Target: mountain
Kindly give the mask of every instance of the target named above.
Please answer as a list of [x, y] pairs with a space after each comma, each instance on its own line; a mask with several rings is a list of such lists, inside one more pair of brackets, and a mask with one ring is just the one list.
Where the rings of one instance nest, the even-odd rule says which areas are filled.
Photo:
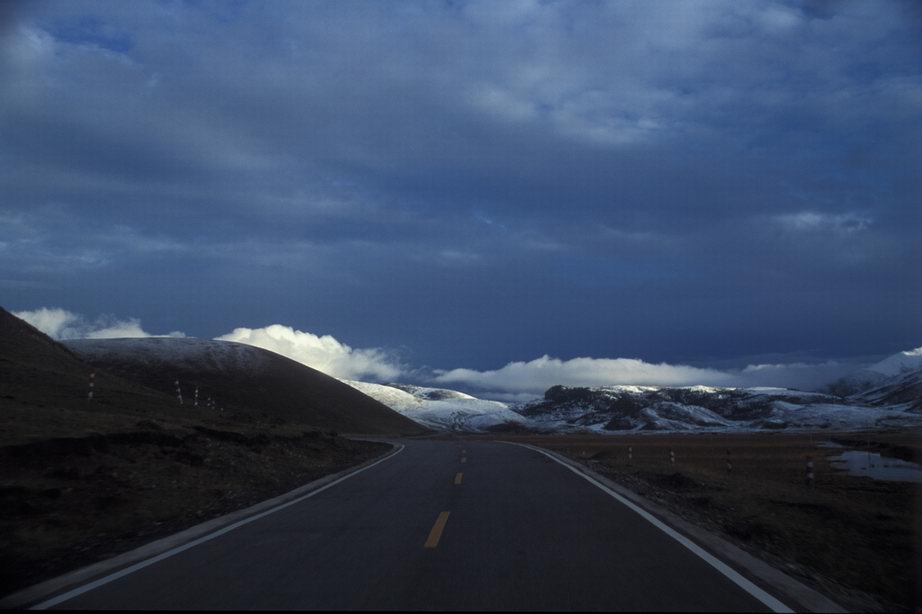
[[[295, 361], [261, 348], [225, 341], [214, 341], [191, 338], [142, 338], [136, 339], [77, 340], [65, 342], [68, 348], [88, 363], [170, 395], [178, 407], [175, 381], [179, 381], [185, 411], [255, 412], [265, 420], [285, 421], [349, 433], [378, 434], [409, 434], [423, 431], [417, 424], [384, 405], [331, 377]], [[215, 409], [208, 409], [211, 399]], [[198, 406], [194, 399], [198, 389]]]
[[[0, 408], [0, 440], [7, 443], [32, 440], [55, 436], [67, 436], [83, 433], [87, 430], [105, 430], [133, 425], [141, 417], [182, 414], [170, 396], [98, 369], [21, 319], [0, 308]], [[106, 392], [88, 401], [90, 375], [95, 372], [95, 388]]]
[[546, 391], [544, 398], [516, 408], [536, 428], [549, 431], [591, 431], [600, 433], [634, 431], [742, 431], [795, 428], [835, 428], [840, 429], [922, 425], [922, 413], [913, 412], [911, 406], [901, 405], [881, 407], [847, 400], [832, 395], [776, 388], [717, 388], [702, 386], [671, 388], [644, 386], [620, 386], [589, 388], [554, 386]]
[[527, 420], [501, 402], [480, 399], [458, 391], [393, 383], [385, 385], [348, 380], [342, 380], [347, 384], [417, 422], [433, 429], [476, 432], [519, 429], [526, 425]]
[[856, 402], [861, 402], [876, 406], [889, 405], [908, 404], [912, 409], [922, 411], [922, 368], [905, 371], [879, 381], [872, 387], [850, 396], [849, 400]]
[[826, 387], [828, 392], [842, 396], [848, 396], [863, 392], [886, 385], [886, 381], [909, 372], [922, 371], [922, 347], [911, 350], [902, 351], [892, 355], [876, 363], [838, 379]]

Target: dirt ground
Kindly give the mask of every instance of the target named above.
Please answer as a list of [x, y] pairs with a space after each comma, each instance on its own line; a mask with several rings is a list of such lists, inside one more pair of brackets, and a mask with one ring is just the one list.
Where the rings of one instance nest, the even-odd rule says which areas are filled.
[[140, 419], [129, 430], [121, 423], [119, 431], [30, 441], [0, 447], [0, 592], [0, 596], [123, 552], [226, 513], [243, 508], [384, 453], [389, 445], [349, 440], [334, 434], [292, 427], [260, 428], [258, 432], [232, 425], [224, 429], [209, 425], [181, 426]]
[[[735, 435], [713, 434], [629, 436], [523, 436], [503, 438], [528, 442], [561, 452], [694, 523], [719, 534], [833, 598], [852, 611], [921, 611], [922, 607], [919, 590], [922, 562], [922, 483], [876, 481], [846, 474], [832, 468], [827, 459], [844, 450], [821, 447], [830, 441], [845, 445], [847, 449], [866, 450], [914, 462], [922, 461], [922, 430], [906, 430], [865, 433], [830, 433], [804, 434], [776, 433]], [[814, 461], [815, 483], [811, 488], [805, 480], [807, 456]], [[675, 464], [670, 464], [670, 449], [675, 454]], [[727, 471], [728, 450], [733, 470]]]

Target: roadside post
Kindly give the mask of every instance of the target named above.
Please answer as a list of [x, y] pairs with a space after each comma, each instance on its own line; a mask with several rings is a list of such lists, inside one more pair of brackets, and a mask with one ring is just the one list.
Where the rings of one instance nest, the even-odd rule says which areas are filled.
[[198, 386], [196, 385], [194, 389], [194, 407], [198, 407], [198, 402], [199, 390]]
[[674, 451], [671, 447], [669, 451], [670, 465], [672, 466], [676, 465], [675, 464], [675, 455]]
[[628, 448], [628, 457], [627, 455], [628, 461], [628, 467], [633, 466], [633, 457], [632, 448], [630, 445]]
[[726, 469], [727, 475], [731, 475], [733, 468], [730, 449], [726, 449]]
[[89, 376], [89, 380], [88, 387], [89, 388], [88, 393], [87, 400], [92, 401], [94, 397], [95, 379], [95, 372], [91, 372]]
[[181, 391], [180, 382], [177, 378], [174, 382], [176, 389], [176, 391], [178, 402], [181, 406], [183, 404], [183, 400]]
[[813, 488], [815, 480], [814, 463], [811, 456], [808, 455], [806, 458], [806, 484], [808, 488]]

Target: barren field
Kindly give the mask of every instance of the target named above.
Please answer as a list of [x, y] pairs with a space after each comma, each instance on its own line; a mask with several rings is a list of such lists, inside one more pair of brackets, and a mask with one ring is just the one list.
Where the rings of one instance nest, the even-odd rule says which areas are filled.
[[[506, 437], [550, 448], [578, 460], [611, 479], [695, 523], [719, 534], [835, 599], [850, 611], [919, 610], [922, 603], [918, 590], [922, 547], [922, 484], [871, 480], [834, 470], [827, 459], [845, 450], [821, 447], [832, 441], [852, 450], [866, 450], [917, 463], [922, 457], [922, 434], [919, 430], [868, 433], [655, 435], [608, 437], [588, 436]], [[815, 486], [805, 483], [807, 456], [815, 462]], [[726, 471], [727, 451], [732, 463], [732, 472]], [[675, 464], [670, 464], [670, 448], [675, 454]], [[631, 447], [633, 458], [629, 464], [627, 448]]]

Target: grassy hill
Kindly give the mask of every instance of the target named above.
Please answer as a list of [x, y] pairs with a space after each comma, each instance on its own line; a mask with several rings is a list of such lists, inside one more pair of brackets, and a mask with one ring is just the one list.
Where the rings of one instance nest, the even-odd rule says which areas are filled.
[[[175, 381], [180, 382], [185, 411], [193, 414], [222, 411], [235, 415], [249, 413], [256, 419], [272, 422], [281, 421], [350, 433], [377, 434], [409, 434], [423, 432], [418, 424], [336, 379], [288, 358], [260, 348], [231, 342], [181, 338], [147, 338], [139, 339], [82, 340], [67, 342], [68, 348], [92, 365], [170, 395], [173, 403], [178, 406]], [[214, 401], [215, 409], [206, 409], [208, 397]], [[193, 407], [196, 387], [200, 405]], [[101, 389], [96, 393], [102, 398], [107, 393]]]

